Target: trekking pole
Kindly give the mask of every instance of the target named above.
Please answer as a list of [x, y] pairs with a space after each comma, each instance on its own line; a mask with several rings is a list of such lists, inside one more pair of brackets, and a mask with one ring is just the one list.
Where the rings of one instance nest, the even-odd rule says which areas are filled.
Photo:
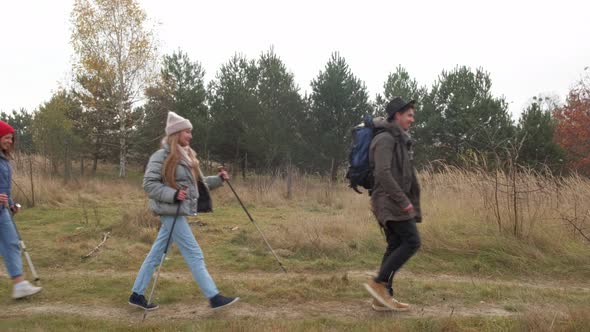
[[[14, 217], [12, 211], [8, 205], [7, 203], [4, 207], [8, 209], [11, 220], [13, 224], [19, 240], [19, 244], [25, 255], [26, 260], [30, 269], [34, 282], [37, 286], [40, 286], [40, 279], [34, 266], [30, 255], [26, 247], [24, 242], [21, 237], [16, 224], [14, 220]], [[15, 205], [19, 210], [21, 206], [21, 205], [17, 203]]]
[[[162, 256], [161, 261], [158, 268], [156, 276], [153, 283], [149, 298], [148, 299], [148, 307], [151, 302], [152, 297], [154, 293], [156, 286], [160, 273], [160, 271], [166, 256], [172, 236], [176, 221], [178, 217], [182, 201], [180, 201], [177, 208], [176, 212], [169, 235], [167, 241], [164, 252]], [[142, 322], [145, 321], [146, 316], [148, 311], [147, 308], [144, 311]]]
[[[228, 185], [240, 204], [243, 209], [247, 215], [249, 219], [254, 225], [260, 234], [262, 238], [273, 255], [278, 263], [283, 272], [287, 273], [286, 269], [281, 262], [269, 243], [259, 227], [250, 214], [240, 198], [237, 193], [232, 186], [230, 181], [226, 179], [227, 180], [224, 180]], [[218, 171], [224, 170], [224, 166], [219, 166]]]

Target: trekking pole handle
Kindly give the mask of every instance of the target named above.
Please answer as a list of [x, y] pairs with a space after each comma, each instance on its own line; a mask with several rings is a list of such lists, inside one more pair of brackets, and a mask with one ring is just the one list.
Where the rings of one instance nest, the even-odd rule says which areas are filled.
[[[217, 167], [217, 170], [219, 173], [223, 171], [226, 171], [225, 166], [221, 165]], [[225, 179], [222, 180], [226, 181]]]

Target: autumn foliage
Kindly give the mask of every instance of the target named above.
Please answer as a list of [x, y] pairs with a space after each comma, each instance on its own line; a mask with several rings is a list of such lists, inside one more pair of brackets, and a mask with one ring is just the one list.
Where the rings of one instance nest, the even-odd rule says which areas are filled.
[[569, 92], [565, 106], [558, 109], [553, 113], [558, 122], [556, 129], [555, 136], [556, 142], [566, 150], [568, 158], [568, 164], [569, 168], [590, 176], [590, 73]]

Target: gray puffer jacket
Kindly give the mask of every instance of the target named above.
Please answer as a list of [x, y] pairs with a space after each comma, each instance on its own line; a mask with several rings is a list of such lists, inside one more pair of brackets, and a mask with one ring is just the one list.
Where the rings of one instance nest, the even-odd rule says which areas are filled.
[[[175, 215], [177, 210], [178, 204], [175, 200], [176, 189], [164, 184], [162, 173], [163, 164], [169, 152], [169, 146], [164, 144], [164, 147], [156, 152], [150, 157], [143, 180], [143, 186], [150, 199], [149, 202], [149, 207], [156, 215]], [[184, 216], [192, 216], [197, 215], [197, 211], [199, 196], [199, 191], [192, 173], [190, 165], [182, 159], [177, 166], [175, 174], [177, 184], [179, 188], [186, 187], [187, 197], [181, 204], [179, 215]], [[200, 169], [201, 177], [204, 181], [204, 186], [207, 191], [214, 189], [222, 185], [223, 181], [219, 176], [213, 176], [203, 177]], [[205, 193], [206, 198], [210, 200], [210, 194]], [[212, 206], [209, 200], [208, 205]]]

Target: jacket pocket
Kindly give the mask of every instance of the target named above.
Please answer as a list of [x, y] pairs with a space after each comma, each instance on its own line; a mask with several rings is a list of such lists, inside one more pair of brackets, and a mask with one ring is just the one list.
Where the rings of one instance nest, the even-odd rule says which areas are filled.
[[189, 216], [195, 214], [191, 212], [191, 200], [186, 200], [180, 203], [180, 208], [178, 211], [178, 203], [173, 204], [157, 201], [150, 198], [149, 205], [149, 209], [157, 215], [162, 215], [175, 216], [177, 212], [179, 216]]
[[383, 224], [389, 221], [398, 221], [407, 220], [411, 219], [415, 217], [415, 212], [405, 212], [393, 199], [386, 195], [380, 195], [376, 197], [373, 203], [373, 209], [376, 216], [380, 223]]

